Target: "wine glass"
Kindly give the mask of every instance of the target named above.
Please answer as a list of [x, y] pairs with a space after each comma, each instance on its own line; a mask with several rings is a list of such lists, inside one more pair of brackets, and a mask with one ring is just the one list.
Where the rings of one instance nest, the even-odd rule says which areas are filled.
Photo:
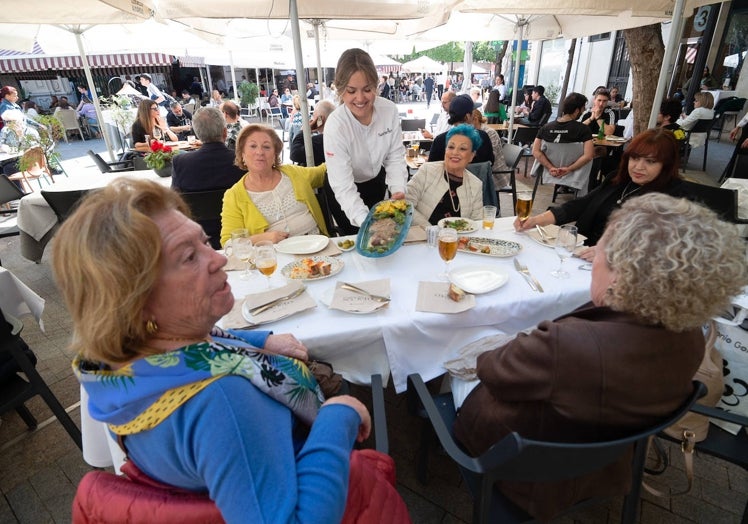
[[159, 127], [155, 126], [154, 126], [152, 131], [153, 137], [156, 140], [163, 141], [163, 135], [162, 131]]
[[276, 269], [277, 265], [276, 251], [272, 241], [260, 241], [255, 244], [255, 265], [259, 272], [267, 277], [267, 289], [271, 288], [270, 280], [272, 275]]
[[563, 225], [559, 230], [555, 246], [555, 250], [560, 259], [560, 263], [559, 268], [551, 273], [554, 278], [565, 279], [570, 277], [569, 273], [563, 270], [563, 264], [566, 259], [572, 256], [577, 244], [577, 227], [570, 225]]
[[231, 232], [231, 246], [230, 253], [243, 262], [246, 265], [244, 271], [240, 274], [239, 278], [243, 280], [247, 280], [251, 277], [250, 268], [250, 262], [254, 253], [253, 245], [247, 229], [238, 229]]
[[448, 279], [449, 263], [455, 258], [458, 244], [458, 235], [456, 230], [452, 228], [443, 228], [439, 231], [438, 240], [438, 247], [439, 255], [445, 263], [445, 272], [439, 276], [447, 281]]

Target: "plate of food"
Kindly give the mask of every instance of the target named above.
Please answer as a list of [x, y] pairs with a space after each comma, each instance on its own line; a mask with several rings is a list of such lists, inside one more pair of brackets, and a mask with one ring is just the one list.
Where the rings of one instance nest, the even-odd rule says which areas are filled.
[[456, 217], [458, 218], [444, 218], [438, 221], [438, 226], [442, 228], [450, 228], [455, 229], [458, 233], [465, 234], [474, 232], [478, 230], [478, 222], [468, 219]]
[[458, 251], [493, 257], [511, 257], [516, 255], [521, 251], [522, 247], [518, 242], [492, 238], [459, 236], [458, 239]]
[[297, 280], [318, 280], [330, 277], [337, 274], [342, 270], [344, 265], [343, 261], [333, 257], [323, 256], [316, 256], [301, 259], [290, 263], [281, 269], [281, 273], [287, 278]]
[[363, 256], [376, 258], [390, 255], [402, 245], [406, 237], [412, 221], [413, 208], [411, 204], [405, 200], [384, 200], [373, 206], [358, 233], [356, 244], [357, 252]]
[[448, 273], [450, 282], [454, 284], [464, 291], [469, 293], [476, 294], [486, 293], [494, 290], [504, 285], [509, 280], [509, 275], [505, 272], [495, 267], [487, 266], [468, 266], [455, 268]]
[[345, 252], [355, 249], [356, 243], [356, 238], [355, 234], [350, 236], [347, 236], [335, 238], [334, 240], [338, 248]]
[[276, 250], [281, 253], [299, 255], [312, 254], [318, 252], [327, 247], [329, 240], [328, 236], [320, 235], [304, 235], [302, 236], [294, 236], [284, 239], [276, 244]]

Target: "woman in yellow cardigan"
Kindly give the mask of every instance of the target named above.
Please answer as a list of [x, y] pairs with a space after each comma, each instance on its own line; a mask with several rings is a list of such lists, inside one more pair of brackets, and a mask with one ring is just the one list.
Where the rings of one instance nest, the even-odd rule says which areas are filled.
[[235, 165], [248, 172], [224, 194], [222, 213], [221, 244], [225, 244], [234, 230], [244, 228], [249, 231], [252, 241], [270, 240], [276, 243], [290, 236], [313, 234], [328, 234], [314, 189], [323, 186], [326, 170], [325, 164], [315, 167], [304, 167], [292, 165], [281, 165], [280, 159], [283, 143], [273, 129], [263, 125], [253, 124], [244, 128], [237, 137]]

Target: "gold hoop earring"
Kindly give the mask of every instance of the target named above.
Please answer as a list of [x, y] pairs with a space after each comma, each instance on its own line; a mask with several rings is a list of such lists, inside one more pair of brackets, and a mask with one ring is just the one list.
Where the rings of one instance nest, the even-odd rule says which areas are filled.
[[147, 334], [154, 336], [158, 331], [158, 326], [155, 320], [151, 319], [146, 322], [146, 326], [145, 326]]

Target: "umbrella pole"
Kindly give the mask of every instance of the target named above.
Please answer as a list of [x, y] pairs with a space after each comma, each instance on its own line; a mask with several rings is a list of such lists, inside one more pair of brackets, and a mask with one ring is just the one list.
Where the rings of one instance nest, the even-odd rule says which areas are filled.
[[324, 89], [325, 86], [323, 82], [322, 74], [321, 55], [319, 37], [319, 27], [323, 21], [315, 19], [312, 22], [314, 30], [315, 42], [316, 48], [317, 70], [317, 78], [318, 82], [320, 99], [324, 98], [323, 97]]
[[[297, 0], [289, 0], [289, 7], [294, 48], [297, 76], [297, 84], [300, 71], [302, 76], [304, 72], [303, 57], [301, 47], [298, 13]], [[303, 126], [302, 127], [307, 166], [315, 166], [311, 138], [311, 130], [309, 120], [309, 110], [306, 96], [300, 96], [300, 103]]]
[[650, 115], [648, 126], [649, 129], [656, 127], [658, 114], [665, 89], [665, 85], [669, 78], [671, 69], [671, 64], [682, 33], [683, 14], [684, 8], [684, 0], [675, 0], [671, 29], [663, 60]]
[[233, 53], [231, 49], [229, 49], [229, 53], [230, 67], [233, 87], [234, 97], [234, 101], [238, 103], [239, 102], [238, 93], [235, 70], [233, 58]]
[[518, 40], [517, 40], [513, 83], [512, 98], [511, 102], [516, 102], [510, 105], [510, 116], [508, 130], [508, 135], [509, 141], [511, 144], [514, 121], [514, 105], [516, 104], [519, 79], [519, 74], [521, 59], [521, 49], [524, 27], [527, 23], [526, 19], [523, 18], [518, 20], [517, 25]]
[[96, 89], [82, 41], [81, 34], [82, 32], [79, 28], [71, 31], [74, 33], [79, 51], [81, 57], [85, 75], [91, 92], [96, 113], [99, 124], [99, 129], [105, 142], [111, 161], [115, 161], [115, 158], [112, 147], [104, 127], [104, 122]]

